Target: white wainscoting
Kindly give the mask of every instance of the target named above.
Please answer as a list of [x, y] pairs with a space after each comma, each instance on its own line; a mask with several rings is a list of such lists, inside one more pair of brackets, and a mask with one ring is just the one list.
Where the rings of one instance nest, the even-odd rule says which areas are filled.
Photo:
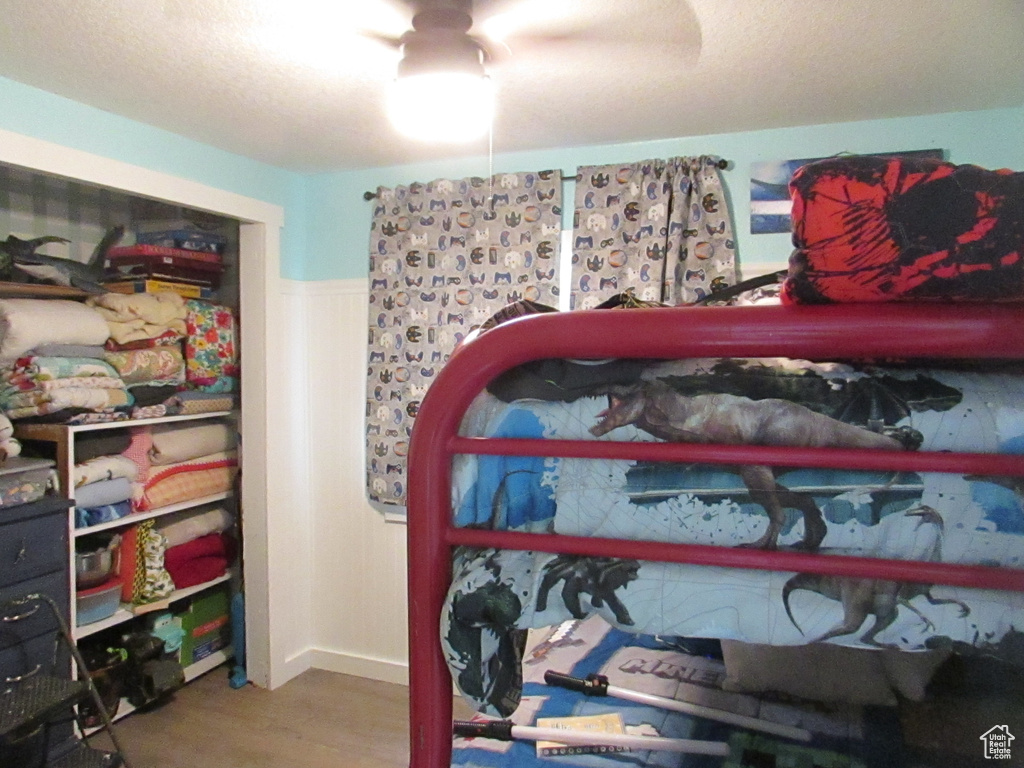
[[407, 683], [406, 558], [405, 525], [389, 522], [369, 504], [365, 494], [364, 421], [367, 351], [368, 283], [366, 279], [288, 283], [289, 307], [301, 308], [307, 333], [300, 341], [308, 361], [307, 397], [311, 526], [310, 561], [294, 567], [310, 569], [312, 592], [312, 644], [294, 663], [401, 684]]

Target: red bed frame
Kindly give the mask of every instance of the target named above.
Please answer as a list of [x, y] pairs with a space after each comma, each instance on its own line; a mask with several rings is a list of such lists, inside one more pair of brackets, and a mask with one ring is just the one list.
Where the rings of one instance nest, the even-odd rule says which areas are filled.
[[878, 469], [1024, 476], [1024, 456], [953, 453], [897, 453], [855, 449], [815, 449], [670, 443], [628, 443], [458, 437], [459, 423], [475, 396], [498, 374], [532, 360], [548, 358], [602, 359], [609, 358], [785, 357], [816, 360], [889, 358], [1024, 359], [1024, 306], [900, 305], [786, 306], [593, 310], [533, 315], [501, 324], [459, 348], [439, 374], [422, 403], [410, 442], [408, 499], [408, 565], [411, 768], [449, 768], [451, 756], [452, 681], [440, 647], [439, 617], [451, 578], [451, 549], [458, 546], [488, 547], [823, 574], [994, 589], [1024, 591], [1024, 570], [692, 545], [454, 528], [451, 523], [451, 461], [456, 454], [478, 454], [640, 459], [662, 461]]

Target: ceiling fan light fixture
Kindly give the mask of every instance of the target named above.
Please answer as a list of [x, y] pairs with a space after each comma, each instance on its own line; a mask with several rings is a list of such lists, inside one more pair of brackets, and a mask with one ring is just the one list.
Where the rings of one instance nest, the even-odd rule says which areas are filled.
[[472, 25], [471, 0], [436, 0], [423, 4], [412, 19], [413, 29], [403, 35], [400, 41], [402, 57], [398, 65], [397, 76], [388, 95], [388, 109], [393, 125], [404, 135], [418, 140], [439, 143], [462, 143], [482, 137], [488, 132], [493, 118], [495, 97], [493, 85], [484, 68], [485, 52], [481, 43], [467, 33]]
[[440, 143], [461, 143], [484, 137], [490, 128], [494, 111], [494, 91], [492, 81], [485, 75], [477, 75], [462, 71], [436, 71], [397, 77], [392, 86], [389, 104], [389, 114], [394, 127], [404, 135], [417, 140]]

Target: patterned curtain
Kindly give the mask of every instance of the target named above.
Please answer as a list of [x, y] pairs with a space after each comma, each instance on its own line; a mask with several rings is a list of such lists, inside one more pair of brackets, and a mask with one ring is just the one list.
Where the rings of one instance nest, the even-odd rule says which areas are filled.
[[410, 434], [420, 402], [428, 387], [458, 342], [505, 305], [522, 299], [556, 306], [562, 183], [560, 171], [494, 175], [490, 180], [475, 177], [458, 181], [444, 179], [422, 184], [378, 189], [371, 230], [370, 254], [369, 355], [367, 402], [367, 467], [369, 498], [382, 504], [405, 505], [406, 459]]
[[643, 161], [631, 164], [579, 167], [577, 176], [572, 265], [571, 308], [592, 308], [612, 295], [631, 289], [637, 298], [679, 306], [705, 297], [713, 290], [733, 284], [736, 279], [735, 252], [731, 218], [715, 156]]

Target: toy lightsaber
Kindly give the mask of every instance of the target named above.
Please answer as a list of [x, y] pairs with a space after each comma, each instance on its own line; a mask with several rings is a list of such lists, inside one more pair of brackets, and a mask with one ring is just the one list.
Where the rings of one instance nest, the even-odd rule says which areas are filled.
[[704, 741], [623, 734], [616, 734], [533, 726], [520, 726], [506, 720], [490, 721], [454, 721], [453, 726], [454, 735], [469, 738], [485, 738], [506, 741], [550, 741], [572, 746], [601, 746], [622, 747], [639, 750], [669, 751], [725, 757], [729, 755], [729, 745], [724, 742]]
[[589, 696], [610, 696], [646, 705], [679, 712], [690, 715], [710, 719], [744, 728], [765, 732], [795, 740], [809, 742], [812, 736], [809, 730], [786, 725], [774, 723], [709, 707], [689, 703], [610, 685], [606, 676], [594, 674], [589, 675], [584, 679], [578, 678], [548, 669], [544, 675], [546, 684], [579, 692]]

